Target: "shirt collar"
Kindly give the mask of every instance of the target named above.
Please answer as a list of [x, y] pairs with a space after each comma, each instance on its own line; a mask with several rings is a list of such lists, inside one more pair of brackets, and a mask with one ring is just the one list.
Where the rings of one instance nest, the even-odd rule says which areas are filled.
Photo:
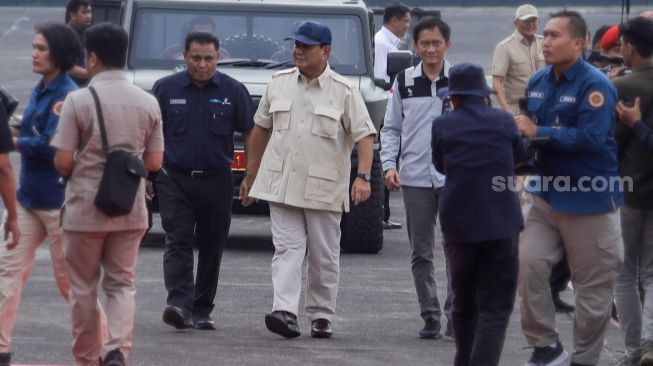
[[400, 41], [400, 38], [398, 37], [392, 32], [387, 28], [384, 26], [382, 26], [381, 31], [385, 36], [392, 44], [396, 46]]
[[[182, 73], [181, 85], [182, 87], [186, 87], [192, 84], [193, 84], [192, 78], [191, 77], [188, 71], [187, 70]], [[210, 82], [210, 84], [212, 84], [218, 87], [220, 83], [221, 78], [220, 73], [216, 70]]]
[[92, 86], [97, 83], [105, 81], [120, 80], [127, 80], [127, 79], [122, 70], [107, 70], [99, 73], [91, 78], [89, 82], [88, 86]]
[[[585, 63], [581, 58], [573, 65], [563, 73], [562, 77], [563, 77], [568, 81], [572, 81], [585, 65]], [[554, 73], [554, 70], [552, 66], [551, 71], [553, 77]]]
[[[332, 72], [331, 68], [328, 62], [327, 62], [325, 70], [316, 78], [317, 82], [321, 89], [325, 84], [328, 79], [329, 79]], [[295, 73], [298, 81], [302, 80], [302, 76], [305, 80], [305, 77], [300, 73], [298, 68], [296, 66], [295, 69]]]
[[[452, 65], [445, 59], [444, 62], [444, 66], [438, 78], [432, 82], [435, 82], [439, 80], [444, 78], [448, 78], [449, 73], [449, 69], [450, 69]], [[422, 63], [420, 60], [420, 62], [415, 68], [412, 74], [413, 79], [420, 77], [422, 77], [426, 78], [426, 76], [424, 76]]]
[[60, 72], [55, 79], [52, 80], [47, 86], [48, 87], [44, 87], [43, 81], [41, 78], [41, 80], [37, 86], [36, 91], [37, 89], [38, 93], [42, 93], [46, 91], [52, 91], [56, 90], [62, 86], [66, 81], [68, 79], [68, 75], [67, 72]]

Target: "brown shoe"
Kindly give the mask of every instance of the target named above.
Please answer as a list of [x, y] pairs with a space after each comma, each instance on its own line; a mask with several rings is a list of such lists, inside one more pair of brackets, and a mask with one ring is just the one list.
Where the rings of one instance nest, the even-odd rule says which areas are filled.
[[326, 319], [317, 319], [312, 321], [311, 326], [311, 337], [316, 338], [330, 338], [333, 334], [333, 332], [330, 321]]
[[296, 315], [289, 312], [283, 311], [274, 311], [270, 313], [265, 315], [265, 322], [267, 329], [276, 334], [278, 334], [286, 338], [295, 338], [300, 336]]

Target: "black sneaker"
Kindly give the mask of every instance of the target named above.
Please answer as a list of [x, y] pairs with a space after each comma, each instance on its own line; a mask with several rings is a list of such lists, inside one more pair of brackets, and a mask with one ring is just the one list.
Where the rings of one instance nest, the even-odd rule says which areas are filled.
[[441, 325], [439, 321], [435, 319], [429, 319], [425, 321], [425, 327], [419, 331], [419, 337], [425, 339], [437, 339], [441, 338], [440, 329], [441, 331]]
[[555, 347], [535, 347], [531, 359], [524, 366], [557, 366], [562, 365], [566, 363], [569, 357], [568, 353], [564, 350], [560, 342], [557, 342]]
[[9, 353], [0, 353], [0, 366], [10, 366], [11, 356], [11, 354]]

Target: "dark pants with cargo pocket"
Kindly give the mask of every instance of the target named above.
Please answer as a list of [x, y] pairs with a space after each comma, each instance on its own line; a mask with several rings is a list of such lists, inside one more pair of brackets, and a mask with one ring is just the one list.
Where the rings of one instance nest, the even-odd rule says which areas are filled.
[[[165, 168], [157, 176], [157, 187], [163, 228], [166, 233], [164, 257], [163, 261], [165, 286], [168, 293], [167, 304], [176, 306], [191, 312], [194, 318], [208, 317], [213, 309], [217, 286], [221, 259], [230, 226], [234, 183], [229, 167], [206, 174], [192, 176], [188, 173]], [[193, 247], [198, 248], [198, 256], [196, 278], [193, 278], [194, 256]]]
[[455, 357], [454, 366], [495, 366], [499, 364], [506, 331], [515, 301], [518, 272], [518, 232], [512, 239], [469, 243], [445, 240], [445, 251], [450, 273], [453, 293], [453, 305], [452, 318], [457, 351]]

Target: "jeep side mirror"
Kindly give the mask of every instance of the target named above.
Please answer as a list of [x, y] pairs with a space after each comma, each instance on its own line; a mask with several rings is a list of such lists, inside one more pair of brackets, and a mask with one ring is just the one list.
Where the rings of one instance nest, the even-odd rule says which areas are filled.
[[395, 78], [398, 73], [412, 66], [413, 57], [411, 51], [397, 51], [388, 53], [387, 58], [387, 73], [390, 77], [392, 84]]
[[385, 90], [385, 91], [389, 91], [391, 89], [392, 85], [392, 83], [387, 82], [383, 79], [374, 78], [374, 84], [378, 87], [379, 87]]

